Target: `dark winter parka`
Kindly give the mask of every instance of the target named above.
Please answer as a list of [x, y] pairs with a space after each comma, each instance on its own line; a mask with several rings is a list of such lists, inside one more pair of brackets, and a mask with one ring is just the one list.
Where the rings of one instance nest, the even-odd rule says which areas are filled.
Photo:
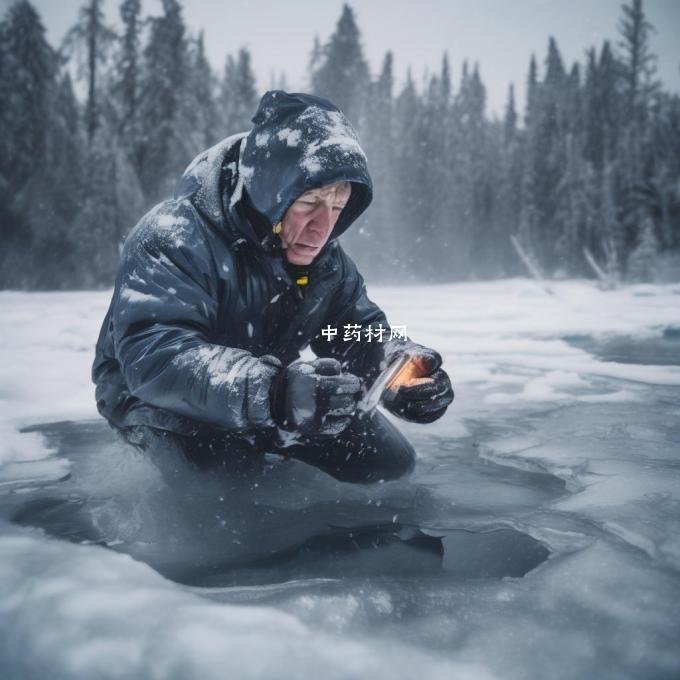
[[[371, 203], [372, 187], [364, 154], [348, 121], [330, 102], [313, 96], [273, 91], [263, 97], [249, 133], [236, 134], [198, 156], [180, 179], [174, 199], [160, 203], [141, 219], [125, 240], [112, 298], [98, 339], [92, 372], [99, 412], [117, 427], [144, 424], [177, 431], [191, 431], [198, 420], [226, 430], [246, 432], [274, 425], [268, 400], [272, 377], [309, 345], [317, 356], [340, 358], [345, 369], [363, 377], [369, 385], [376, 375], [389, 343], [343, 340], [345, 324], [390, 328], [383, 312], [367, 296], [362, 276], [336, 239]], [[345, 180], [352, 183], [351, 197], [324, 248], [308, 268], [309, 282], [303, 289], [297, 285], [295, 273], [286, 262], [279, 237], [271, 229], [304, 191]], [[331, 342], [320, 333], [328, 324], [339, 331]]]

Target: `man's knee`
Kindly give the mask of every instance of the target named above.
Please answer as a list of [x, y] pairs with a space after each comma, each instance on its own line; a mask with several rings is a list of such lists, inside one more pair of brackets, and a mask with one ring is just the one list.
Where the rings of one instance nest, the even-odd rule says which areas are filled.
[[410, 473], [414, 467], [416, 454], [414, 448], [398, 428], [393, 425], [380, 411], [374, 411], [368, 414], [357, 414], [346, 431], [340, 435], [336, 441], [336, 451], [342, 454], [337, 460], [338, 472], [335, 476], [346, 481], [365, 483], [394, 480]]
[[238, 472], [258, 470], [262, 467], [263, 459], [248, 441], [207, 427], [199, 427], [193, 434], [177, 433], [145, 425], [138, 425], [124, 428], [119, 431], [122, 438], [144, 452], [147, 457], [166, 474], [170, 471], [176, 475], [181, 475], [183, 470]]
[[374, 411], [369, 418], [367, 426], [370, 430], [367, 437], [374, 449], [373, 453], [375, 464], [374, 476], [378, 474], [378, 479], [391, 480], [399, 478], [410, 473], [414, 468], [416, 456], [414, 447], [401, 431], [392, 423], [388, 419], [385, 415], [378, 411]]

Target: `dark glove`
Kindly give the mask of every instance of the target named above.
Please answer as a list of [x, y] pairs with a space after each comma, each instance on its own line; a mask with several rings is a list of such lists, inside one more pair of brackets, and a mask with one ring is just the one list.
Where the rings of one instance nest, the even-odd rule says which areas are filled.
[[384, 407], [394, 414], [406, 420], [423, 424], [433, 422], [442, 416], [454, 398], [454, 394], [449, 376], [441, 367], [442, 362], [441, 355], [434, 350], [417, 344], [411, 344], [407, 349], [412, 358], [418, 366], [418, 372], [421, 377], [430, 377], [431, 381], [424, 381], [411, 386], [401, 385], [396, 392], [388, 392], [383, 399]]
[[273, 380], [270, 395], [273, 419], [278, 426], [284, 429], [314, 435], [336, 435], [347, 427], [355, 410], [361, 391], [361, 380], [351, 373], [341, 373], [341, 364], [337, 359], [323, 358], [308, 362], [296, 362], [283, 369]]

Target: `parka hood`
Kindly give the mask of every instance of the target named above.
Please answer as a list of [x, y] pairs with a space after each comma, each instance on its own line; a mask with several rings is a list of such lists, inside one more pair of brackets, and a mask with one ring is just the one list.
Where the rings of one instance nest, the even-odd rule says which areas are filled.
[[345, 231], [363, 212], [372, 201], [372, 182], [368, 171], [366, 157], [359, 143], [356, 133], [345, 116], [329, 101], [312, 95], [274, 90], [265, 94], [252, 121], [255, 127], [248, 133], [241, 133], [228, 138], [198, 156], [187, 169], [177, 186], [176, 197], [191, 197], [197, 208], [215, 223], [228, 229], [233, 225], [249, 240], [264, 246], [263, 241], [270, 242], [271, 228], [280, 221], [289, 207], [304, 192], [341, 181], [352, 182], [351, 200], [343, 210], [329, 239], [329, 243]]

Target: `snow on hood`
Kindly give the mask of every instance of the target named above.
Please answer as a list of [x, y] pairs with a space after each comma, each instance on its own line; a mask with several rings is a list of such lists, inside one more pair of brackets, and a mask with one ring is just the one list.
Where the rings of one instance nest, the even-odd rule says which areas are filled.
[[372, 183], [367, 166], [366, 156], [349, 121], [332, 103], [319, 97], [300, 93], [290, 94], [276, 89], [265, 94], [252, 121], [255, 125], [250, 132], [233, 135], [199, 155], [189, 166], [178, 184], [176, 197], [191, 197], [196, 207], [214, 222], [223, 226], [232, 223], [247, 237], [255, 242], [261, 242], [252, 224], [246, 224], [239, 216], [239, 206], [245, 197], [271, 226], [279, 222], [292, 203], [305, 191], [341, 181], [352, 182], [352, 195], [336, 224], [329, 241], [339, 237], [363, 212], [372, 201]]
[[368, 172], [366, 156], [359, 143], [356, 133], [347, 119], [333, 104], [322, 98], [305, 94], [291, 94], [281, 91], [270, 91], [264, 95], [253, 119], [254, 127], [248, 135], [239, 164], [239, 172], [244, 178], [244, 186], [255, 208], [269, 219], [271, 226], [280, 221], [288, 208], [305, 191], [341, 181], [352, 181], [353, 197], [334, 228], [333, 237], [338, 237], [368, 206], [372, 197], [372, 183]]
[[[235, 175], [240, 142], [246, 137], [247, 132], [241, 132], [226, 138], [210, 148], [197, 155], [186, 169], [177, 184], [175, 198], [190, 198], [196, 207], [211, 221], [221, 226], [225, 225], [225, 217], [223, 209], [221, 186], [224, 172]], [[228, 158], [235, 155], [236, 160], [229, 163]]]

